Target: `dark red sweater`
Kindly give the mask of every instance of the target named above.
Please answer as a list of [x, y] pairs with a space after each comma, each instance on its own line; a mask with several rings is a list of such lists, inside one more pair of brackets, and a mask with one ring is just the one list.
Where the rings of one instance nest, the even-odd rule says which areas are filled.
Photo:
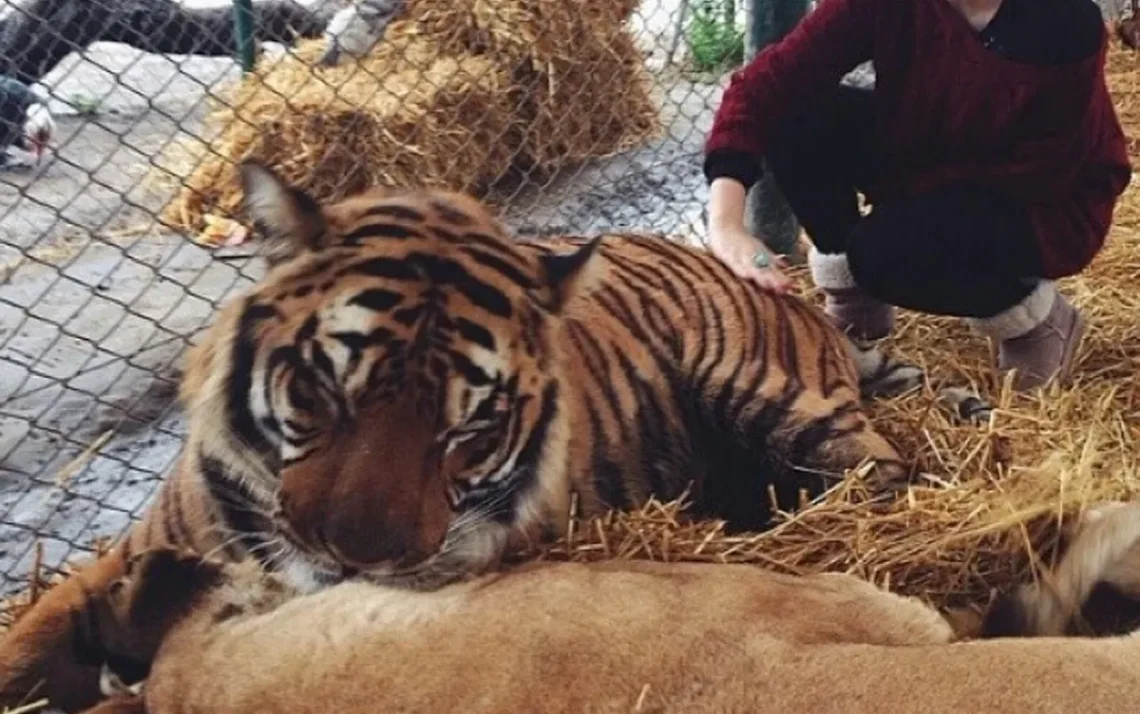
[[781, 121], [807, 110], [834, 89], [845, 74], [866, 60], [874, 60], [877, 129], [887, 153], [882, 181], [866, 190], [873, 204], [964, 180], [990, 185], [1025, 203], [1039, 240], [1045, 277], [1056, 278], [1082, 271], [1104, 244], [1116, 201], [1132, 178], [1125, 140], [1103, 78], [1108, 35], [1100, 23], [1100, 50], [1088, 57], [1051, 66], [1014, 61], [986, 48], [978, 33], [944, 0], [823, 0], [786, 38], [759, 54], [751, 63], [734, 74], [724, 94], [706, 145], [706, 155], [745, 157], [756, 167]]

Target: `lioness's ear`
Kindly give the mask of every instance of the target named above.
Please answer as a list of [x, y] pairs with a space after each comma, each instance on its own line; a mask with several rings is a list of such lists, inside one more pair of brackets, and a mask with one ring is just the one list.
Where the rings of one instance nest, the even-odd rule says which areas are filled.
[[267, 243], [266, 259], [271, 267], [291, 259], [306, 251], [320, 250], [327, 225], [319, 204], [305, 192], [286, 183], [277, 173], [257, 162], [247, 160], [240, 164], [239, 169], [243, 191], [243, 204], [246, 212], [265, 236]]
[[555, 312], [560, 311], [565, 302], [574, 292], [583, 288], [587, 283], [591, 272], [589, 268], [593, 263], [592, 258], [601, 242], [601, 236], [588, 241], [585, 245], [570, 253], [551, 253], [542, 255], [540, 259], [548, 291], [547, 307]]

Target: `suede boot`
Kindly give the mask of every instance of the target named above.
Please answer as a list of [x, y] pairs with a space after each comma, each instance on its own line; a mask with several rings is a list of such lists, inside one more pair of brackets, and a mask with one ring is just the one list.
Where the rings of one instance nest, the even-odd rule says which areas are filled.
[[1051, 281], [1039, 281], [1033, 292], [1018, 304], [989, 318], [967, 320], [972, 326], [998, 344], [997, 368], [1002, 372], [1015, 371], [1013, 386], [1016, 391], [1028, 391], [1044, 385], [1054, 379], [1062, 383], [1069, 379], [1079, 344], [1084, 332], [1084, 321], [1079, 313], [1056, 289]]
[[870, 296], [857, 286], [849, 268], [846, 254], [823, 254], [813, 248], [809, 250], [808, 263], [813, 281], [825, 294], [825, 312], [836, 326], [853, 338], [863, 341], [872, 341], [887, 337], [894, 328], [894, 307]]

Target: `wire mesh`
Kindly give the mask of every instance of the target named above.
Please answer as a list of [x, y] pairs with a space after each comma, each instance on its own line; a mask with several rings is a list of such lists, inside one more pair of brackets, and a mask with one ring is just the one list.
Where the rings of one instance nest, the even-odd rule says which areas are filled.
[[[36, 558], [49, 571], [124, 531], [141, 513], [178, 456], [185, 430], [174, 397], [181, 354], [228, 296], [257, 280], [263, 267], [251, 245], [216, 245], [202, 229], [235, 210], [232, 164], [247, 155], [262, 157], [326, 199], [372, 181], [423, 182], [471, 191], [489, 199], [509, 225], [526, 234], [630, 229], [665, 232], [699, 241], [706, 188], [701, 172], [701, 147], [729, 71], [742, 61], [745, 0], [412, 0], [363, 58], [342, 55], [336, 69], [321, 65], [331, 19], [347, 5], [336, 0], [254, 2], [253, 24], [260, 51], [258, 75], [242, 75], [232, 5], [221, 0], [25, 0], [0, 14], [0, 72], [45, 96], [58, 126], [48, 161], [27, 171], [12, 163], [0, 169], [0, 595], [22, 588]], [[644, 90], [652, 126], [637, 124], [630, 100]], [[1120, 16], [1118, 0], [1102, 0], [1106, 17]], [[597, 28], [616, 13], [620, 16], [609, 33]], [[362, 10], [389, 0], [356, 0]], [[867, 67], [853, 75], [866, 84]]]
[[[531, 63], [535, 74], [523, 76], [527, 43], [582, 44], [582, 38], [547, 36], [583, 30], [543, 25], [544, 2], [485, 0], [467, 20], [523, 47], [515, 56], [485, 49], [482, 62], [506, 84], [492, 85], [488, 95], [501, 112], [493, 133], [466, 94], [449, 104], [422, 98], [453, 90], [436, 57], [396, 58], [402, 36], [421, 34], [434, 22], [436, 35], [447, 38], [451, 19], [432, 14], [431, 0], [411, 0], [364, 59], [344, 55], [332, 70], [316, 61], [329, 43], [323, 31], [343, 3], [253, 2], [260, 71], [289, 62], [326, 86], [327, 109], [279, 92], [277, 117], [245, 111], [236, 103], [256, 80], [240, 71], [231, 5], [203, 0], [23, 0], [0, 15], [0, 71], [45, 98], [57, 124], [52, 149], [43, 163], [28, 170], [12, 160], [0, 172], [0, 590], [8, 594], [24, 586], [35, 558], [49, 571], [123, 533], [140, 514], [178, 456], [185, 430], [174, 398], [181, 354], [228, 296], [257, 280], [263, 268], [252, 245], [217, 245], [203, 238], [203, 225], [233, 209], [208, 190], [233, 178], [217, 171], [246, 153], [269, 152], [264, 138], [286, 121], [309, 121], [306, 131], [319, 134], [321, 156], [303, 142], [278, 146], [273, 164], [313, 176], [346, 152], [365, 165], [345, 174], [349, 181], [322, 189], [330, 195], [352, 190], [351, 180], [416, 177], [433, 160], [422, 155], [432, 136], [401, 136], [398, 150], [381, 158], [359, 155], [360, 134], [391, 129], [375, 116], [420, 107], [437, 138], [463, 131], [468, 140], [452, 149], [462, 158], [434, 167], [429, 181], [486, 195], [507, 222], [525, 234], [640, 229], [696, 236], [700, 230], [704, 188], [699, 152], [728, 70], [738, 61], [744, 6], [722, 0], [644, 0], [634, 3], [618, 34], [633, 52], [601, 51]], [[590, 147], [589, 131], [602, 135], [627, 120], [607, 97], [624, 97], [630, 76], [643, 77], [657, 126]], [[462, 157], [497, 157], [496, 175], [471, 177]], [[391, 75], [411, 68], [435, 68], [390, 97]], [[543, 115], [547, 133], [572, 125], [584, 131], [536, 150]], [[595, 0], [564, 2], [586, 17], [604, 6]], [[538, 116], [528, 90], [555, 96]], [[478, 32], [464, 38], [463, 52], [478, 56]], [[501, 34], [522, 17], [518, 38]], [[574, 76], [580, 92], [556, 83]], [[737, 28], [729, 32], [715, 24], [730, 18]], [[253, 143], [235, 148], [244, 130]], [[388, 52], [389, 70], [375, 56]], [[516, 13], [497, 20], [487, 12]]]

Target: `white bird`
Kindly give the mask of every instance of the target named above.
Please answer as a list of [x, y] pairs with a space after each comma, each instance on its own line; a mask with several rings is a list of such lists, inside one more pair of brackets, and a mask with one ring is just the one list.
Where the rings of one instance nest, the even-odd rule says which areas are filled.
[[31, 162], [23, 161], [9, 155], [8, 150], [13, 147], [23, 150], [34, 157], [34, 163], [38, 165], [56, 129], [55, 121], [44, 100], [33, 93], [25, 84], [11, 77], [0, 77], [0, 167], [14, 168], [32, 166]]
[[406, 9], [406, 0], [357, 0], [336, 13], [329, 22], [324, 33], [325, 51], [320, 60], [320, 64], [326, 66], [337, 66], [343, 53], [358, 58], [367, 54], [384, 36], [388, 25]]

